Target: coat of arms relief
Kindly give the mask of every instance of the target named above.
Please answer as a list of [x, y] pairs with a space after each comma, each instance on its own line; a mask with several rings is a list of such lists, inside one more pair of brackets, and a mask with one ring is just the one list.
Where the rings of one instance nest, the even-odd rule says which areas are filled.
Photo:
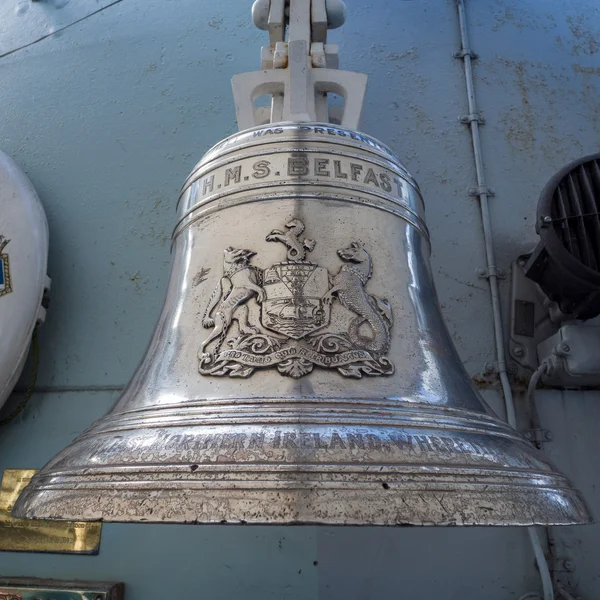
[[[266, 236], [266, 241], [284, 244], [287, 252], [286, 260], [262, 269], [250, 263], [256, 252], [229, 247], [224, 250], [223, 275], [211, 296], [203, 316], [203, 326], [212, 331], [199, 348], [199, 372], [203, 375], [238, 377], [249, 377], [255, 370], [275, 367], [281, 374], [297, 378], [307, 375], [315, 367], [335, 369], [344, 376], [356, 378], [392, 374], [395, 368], [387, 356], [393, 319], [391, 306], [386, 300], [370, 294], [366, 288], [373, 271], [372, 259], [368, 251], [357, 241], [336, 251], [343, 264], [334, 276], [327, 269], [307, 260], [307, 254], [316, 248], [316, 241], [303, 238], [305, 224], [297, 218], [285, 224], [286, 231], [274, 230]], [[332, 319], [332, 310], [337, 299], [337, 318]]]

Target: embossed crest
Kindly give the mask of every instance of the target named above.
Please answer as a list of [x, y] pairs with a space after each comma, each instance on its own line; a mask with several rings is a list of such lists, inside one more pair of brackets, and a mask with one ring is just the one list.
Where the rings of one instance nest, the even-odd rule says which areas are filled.
[[10, 240], [7, 240], [4, 236], [0, 235], [0, 296], [2, 296], [12, 292], [12, 285], [10, 269], [9, 255], [2, 252]]
[[261, 322], [264, 327], [294, 339], [299, 339], [329, 324], [331, 307], [322, 300], [329, 289], [329, 274], [326, 269], [310, 263], [302, 263], [278, 263], [264, 271], [263, 287], [267, 298], [262, 302]]
[[[316, 241], [299, 238], [306, 227], [298, 218], [286, 223], [287, 231], [273, 230], [265, 240], [286, 244], [287, 261], [274, 264], [263, 271], [250, 263], [254, 251], [228, 247], [224, 253], [224, 274], [210, 298], [204, 315], [203, 326], [214, 329], [199, 349], [199, 372], [204, 375], [239, 377], [248, 377], [258, 368], [276, 367], [281, 374], [297, 378], [307, 375], [314, 367], [335, 368], [341, 375], [357, 378], [367, 375], [391, 375], [395, 368], [385, 355], [389, 348], [392, 310], [388, 302], [366, 292], [365, 287], [372, 274], [371, 255], [356, 241], [336, 252], [343, 263], [336, 275], [332, 277], [326, 269], [306, 260], [306, 253], [315, 249]], [[348, 318], [340, 320], [348, 325], [343, 331], [321, 330], [329, 326], [334, 298]], [[260, 322], [253, 322], [247, 303], [252, 300], [260, 304]], [[228, 333], [234, 321], [238, 322], [237, 335]]]

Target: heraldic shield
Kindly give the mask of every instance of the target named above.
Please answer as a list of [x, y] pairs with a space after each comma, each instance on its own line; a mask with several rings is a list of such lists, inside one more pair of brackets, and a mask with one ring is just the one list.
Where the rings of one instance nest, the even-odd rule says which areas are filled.
[[276, 264], [265, 271], [263, 285], [266, 297], [262, 304], [261, 321], [264, 327], [297, 340], [329, 323], [331, 308], [330, 304], [326, 304], [323, 298], [329, 290], [329, 274], [327, 270], [314, 264], [306, 262], [294, 263], [286, 262]]

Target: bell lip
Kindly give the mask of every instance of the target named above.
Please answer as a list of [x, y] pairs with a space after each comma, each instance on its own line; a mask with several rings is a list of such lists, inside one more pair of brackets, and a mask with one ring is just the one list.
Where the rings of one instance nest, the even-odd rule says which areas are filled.
[[[188, 514], [173, 512], [174, 500], [171, 496], [163, 503], [164, 492], [155, 499], [155, 509], [151, 515], [147, 511], [147, 494], [136, 499], [131, 495], [124, 497], [120, 494], [103, 494], [102, 504], [113, 512], [102, 515], [95, 514], [94, 502], [98, 492], [77, 494], [76, 502], [87, 507], [82, 512], [65, 508], [74, 498], [61, 492], [52, 499], [41, 500], [37, 494], [24, 492], [13, 507], [12, 516], [19, 518], [90, 522], [210, 525], [301, 526], [412, 527], [417, 526], [462, 527], [559, 526], [592, 524], [594, 521], [579, 493], [573, 489], [562, 490], [563, 511], [558, 511], [556, 502], [538, 502], [539, 510], [548, 514], [547, 519], [526, 514], [536, 492], [515, 493], [513, 489], [499, 494], [495, 500], [498, 510], [492, 517], [488, 510], [473, 510], [473, 506], [464, 506], [465, 510], [473, 511], [470, 516], [460, 517], [460, 510], [454, 512], [452, 517], [442, 517], [439, 507], [441, 494], [431, 491], [418, 491], [420, 502], [429, 502], [429, 507], [421, 512], [423, 518], [407, 515], [403, 517], [397, 511], [414, 500], [414, 494], [391, 494], [379, 490], [358, 502], [347, 504], [326, 496], [314, 504], [306, 503], [304, 515], [283, 515], [279, 507], [280, 493], [275, 490], [255, 502], [255, 498], [246, 496], [244, 512], [239, 511], [235, 518], [218, 511], [228, 511], [225, 497], [220, 508], [215, 505], [220, 499], [213, 494], [203, 499], [215, 509], [211, 517], [205, 512], [192, 517]], [[455, 493], [445, 495], [442, 499], [447, 506], [469, 504], [469, 495]], [[516, 505], [523, 509], [522, 513], [511, 512]], [[195, 505], [202, 506], [199, 496], [195, 496]], [[136, 505], [140, 507], [140, 514], [135, 514]], [[560, 492], [552, 490], [553, 496]], [[333, 509], [325, 513], [331, 505]]]
[[295, 464], [279, 465], [219, 463], [168, 466], [158, 463], [151, 465], [145, 464], [64, 469], [48, 468], [35, 475], [15, 503], [12, 512], [14, 517], [76, 521], [135, 522], [202, 524], [420, 526], [492, 526], [585, 525], [593, 521], [582, 495], [563, 474], [542, 467], [525, 470], [519, 468], [429, 464], [415, 465], [352, 464]]

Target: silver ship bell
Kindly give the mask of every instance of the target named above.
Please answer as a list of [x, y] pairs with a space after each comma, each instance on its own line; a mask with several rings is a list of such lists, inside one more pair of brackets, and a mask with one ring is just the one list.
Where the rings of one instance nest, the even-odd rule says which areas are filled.
[[[233, 84], [240, 132], [212, 147], [187, 179], [178, 202], [178, 221], [173, 234], [173, 265], [165, 304], [147, 353], [118, 404], [36, 474], [14, 507], [14, 516], [51, 519], [199, 523], [287, 523], [413, 525], [514, 525], [587, 523], [590, 519], [581, 496], [545, 457], [488, 409], [464, 370], [443, 322], [429, 265], [430, 246], [420, 188], [393, 152], [381, 142], [357, 131], [366, 76], [337, 70], [337, 48], [326, 44], [326, 30], [343, 22], [343, 5], [329, 0], [293, 0], [286, 14], [283, 0], [257, 1], [252, 11], [257, 26], [270, 29], [271, 47], [263, 49], [263, 71], [235, 76]], [[345, 106], [338, 114], [327, 108], [327, 91], [344, 96]], [[254, 108], [254, 100], [265, 93], [273, 96], [270, 113]]]

